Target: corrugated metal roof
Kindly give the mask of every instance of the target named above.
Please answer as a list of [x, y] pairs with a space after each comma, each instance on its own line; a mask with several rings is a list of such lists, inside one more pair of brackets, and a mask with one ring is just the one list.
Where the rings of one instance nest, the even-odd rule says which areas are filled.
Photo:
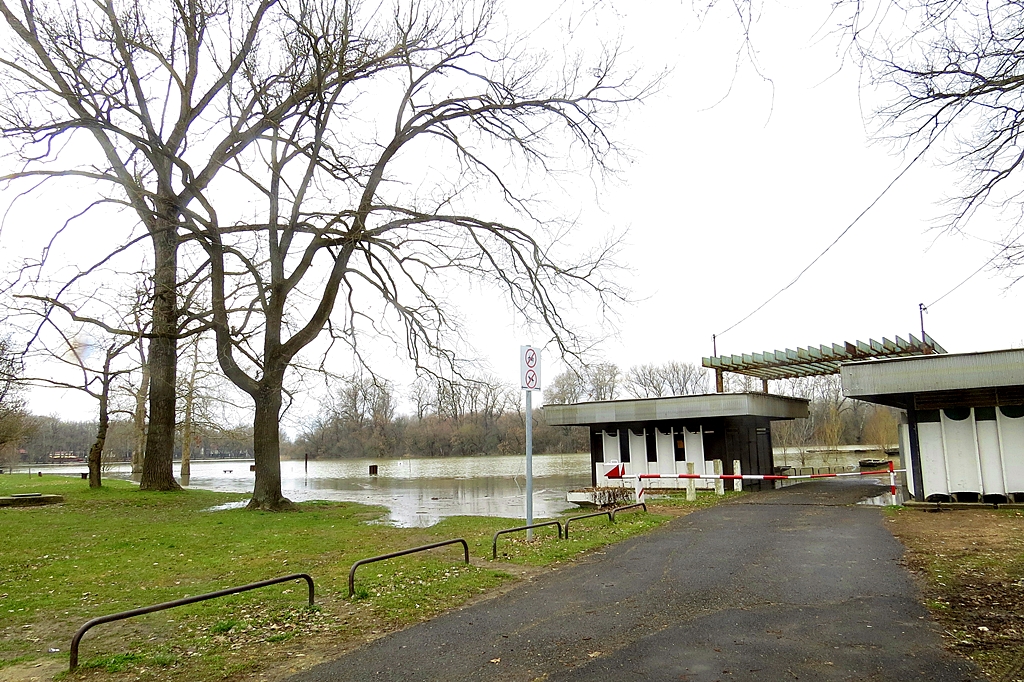
[[908, 341], [897, 336], [895, 342], [883, 337], [881, 342], [871, 339], [867, 342], [858, 341], [793, 349], [769, 351], [761, 353], [708, 357], [702, 358], [702, 365], [708, 368], [740, 374], [768, 380], [834, 374], [839, 373], [840, 363], [862, 360], [940, 354], [946, 354], [945, 350], [926, 333], [922, 341], [911, 334]]
[[760, 393], [724, 393], [720, 394], [694, 395], [642, 399], [607, 401], [570, 404], [550, 404], [543, 407], [546, 422], [550, 425], [578, 425], [670, 421], [674, 420], [734, 416], [760, 416], [775, 419], [790, 419], [808, 417], [808, 403], [806, 399]]
[[844, 365], [841, 372], [844, 395], [854, 397], [970, 390], [994, 387], [1024, 386], [1024, 349], [1012, 349], [999, 351], [953, 354], [861, 362]]

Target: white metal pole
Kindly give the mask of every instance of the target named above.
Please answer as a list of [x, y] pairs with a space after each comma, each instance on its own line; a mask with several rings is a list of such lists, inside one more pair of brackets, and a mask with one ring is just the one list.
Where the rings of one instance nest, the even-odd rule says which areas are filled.
[[[533, 524], [533, 492], [532, 469], [532, 455], [533, 451], [532, 436], [532, 390], [526, 389], [526, 437], [526, 518], [528, 526]], [[533, 540], [533, 529], [527, 529], [527, 541]]]

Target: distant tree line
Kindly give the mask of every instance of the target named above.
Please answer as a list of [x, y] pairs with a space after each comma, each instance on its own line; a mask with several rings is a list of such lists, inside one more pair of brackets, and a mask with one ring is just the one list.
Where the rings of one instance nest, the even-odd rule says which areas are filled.
[[[773, 444], [780, 447], [863, 445], [889, 447], [897, 445], [899, 417], [897, 410], [847, 398], [843, 394], [839, 375], [827, 375], [769, 382], [769, 391], [774, 394], [810, 399], [809, 418], [776, 422], [772, 424]], [[661, 364], [645, 364], [633, 366], [623, 373], [614, 363], [601, 363], [575, 371], [567, 371], [555, 377], [544, 392], [547, 403], [567, 403], [625, 398], [652, 398], [709, 393], [711, 389], [710, 373], [704, 368], [689, 363], [669, 362]], [[762, 390], [761, 380], [750, 377], [726, 373], [724, 389], [729, 392], [756, 392]]]
[[[395, 385], [381, 379], [352, 376], [343, 381], [332, 405], [311, 421], [287, 451], [289, 455], [316, 458], [428, 456], [433, 457], [523, 453], [525, 449], [525, 417], [521, 389], [488, 376], [457, 382], [421, 379], [414, 383], [408, 394], [412, 414], [397, 415]], [[544, 423], [542, 409], [534, 410], [534, 451], [538, 453], [576, 452], [589, 449], [586, 430], [549, 426]]]
[[[25, 415], [25, 437], [20, 440], [16, 458], [8, 457], [9, 463], [53, 463], [62, 461], [62, 456], [84, 459], [95, 441], [95, 421], [66, 421], [53, 416]], [[253, 454], [252, 436], [250, 427], [240, 427], [235, 429], [202, 429], [193, 435], [192, 448], [193, 456], [201, 458], [241, 457], [251, 458]], [[115, 420], [110, 423], [102, 458], [105, 463], [131, 461], [136, 437], [134, 424], [127, 420]], [[175, 442], [175, 459], [182, 459], [183, 443], [180, 437]]]
[[[485, 454], [519, 454], [525, 451], [525, 415], [520, 388], [488, 375], [456, 381], [420, 378], [404, 393], [408, 414], [399, 413], [400, 393], [394, 383], [379, 377], [356, 374], [336, 379], [335, 389], [320, 413], [309, 420], [292, 442], [281, 442], [284, 457], [310, 459], [471, 456]], [[776, 446], [796, 447], [853, 444], [891, 446], [897, 442], [898, 412], [843, 397], [838, 375], [771, 382], [771, 393], [809, 398], [810, 418], [773, 423], [773, 441]], [[630, 398], [646, 398], [707, 393], [710, 382], [707, 371], [690, 363], [637, 364], [623, 372], [613, 363], [601, 363], [555, 375], [544, 392], [544, 403], [563, 403]], [[53, 462], [56, 452], [84, 457], [95, 440], [95, 423], [27, 415], [12, 393], [0, 421], [3, 428], [5, 414], [17, 414], [18, 451], [7, 446], [7, 460], [37, 463]], [[182, 413], [174, 449], [175, 459], [181, 459], [188, 441], [192, 457], [253, 457], [252, 427], [228, 428], [217, 424], [216, 400], [183, 400], [200, 405], [187, 420]], [[534, 449], [538, 454], [589, 451], [588, 429], [546, 425], [542, 409], [534, 410]], [[130, 461], [137, 448], [138, 431], [129, 409], [125, 418], [112, 419], [103, 452], [104, 461]], [[736, 375], [726, 375], [727, 391], [760, 391], [760, 381]]]

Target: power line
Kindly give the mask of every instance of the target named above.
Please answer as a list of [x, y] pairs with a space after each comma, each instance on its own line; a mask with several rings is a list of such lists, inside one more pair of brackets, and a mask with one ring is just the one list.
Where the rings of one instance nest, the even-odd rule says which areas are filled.
[[853, 221], [820, 253], [806, 266], [798, 273], [796, 277], [749, 313], [729, 327], [714, 336], [720, 336], [730, 331], [750, 318], [799, 281], [806, 272], [812, 267], [862, 219], [915, 164], [919, 161], [930, 148], [931, 144], [929, 141], [911, 161]]
[[990, 259], [983, 264], [976, 270], [963, 280], [934, 301], [924, 308], [930, 308], [958, 289], [980, 273], [1000, 256], [1004, 252], [1011, 248], [1014, 244], [1010, 244], [1005, 246], [994, 254]]

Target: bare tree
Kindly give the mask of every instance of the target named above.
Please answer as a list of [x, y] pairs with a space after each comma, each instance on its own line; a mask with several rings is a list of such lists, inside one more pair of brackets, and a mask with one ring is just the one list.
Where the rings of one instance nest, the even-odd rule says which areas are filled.
[[602, 362], [589, 365], [585, 368], [585, 375], [590, 399], [597, 401], [617, 399], [620, 389], [621, 373], [617, 365], [607, 362]]
[[434, 392], [432, 384], [426, 377], [420, 376], [414, 382], [410, 388], [409, 393], [409, 398], [413, 403], [415, 410], [415, 418], [420, 421], [429, 413], [434, 403]]
[[887, 406], [873, 405], [869, 411], [863, 427], [863, 443], [870, 445], [875, 445], [884, 450], [899, 443], [899, 422], [898, 411]]
[[31, 434], [32, 426], [31, 421], [25, 411], [23, 402], [20, 395], [22, 372], [22, 364], [21, 359], [8, 340], [0, 338], [0, 460], [11, 466], [18, 460], [17, 451], [21, 441]]
[[146, 353], [146, 345], [141, 335], [135, 345], [135, 349], [140, 359], [139, 385], [130, 387], [129, 391], [134, 399], [134, 408], [132, 412], [132, 421], [134, 436], [131, 462], [132, 466], [132, 475], [137, 474], [141, 476], [145, 454], [147, 427], [147, 400], [149, 396], [150, 374], [150, 369]]
[[631, 366], [625, 375], [625, 385], [627, 393], [636, 398], [648, 398], [661, 397], [669, 394], [662, 371], [660, 366], [653, 364], [644, 364]]
[[[273, 0], [175, 3], [69, 0], [14, 3], [0, 0], [5, 29], [0, 36], [0, 126], [7, 141], [14, 146], [19, 168], [2, 178], [9, 183], [22, 183], [28, 196], [63, 180], [96, 183], [99, 195], [59, 231], [63, 231], [80, 216], [112, 206], [126, 209], [141, 228], [141, 235], [130, 233], [111, 255], [127, 250], [141, 238], [150, 241], [153, 255], [153, 298], [148, 353], [150, 410], [141, 486], [145, 489], [176, 489], [172, 468], [175, 425], [176, 346], [182, 320], [177, 303], [180, 248], [197, 224], [217, 219], [212, 196], [222, 196], [225, 186], [217, 184], [224, 169], [258, 139], [310, 101], [310, 89], [287, 71], [287, 60], [302, 61], [291, 41], [292, 14], [304, 12], [304, 4]], [[275, 65], [259, 73], [261, 63]], [[75, 278], [97, 269], [93, 265]], [[57, 276], [43, 272], [38, 279]]]
[[852, 44], [862, 58], [870, 85], [877, 87], [888, 101], [875, 112], [883, 133], [902, 142], [906, 148], [923, 148], [933, 159], [957, 167], [960, 186], [951, 193], [944, 225], [951, 230], [960, 230], [985, 204], [1000, 211], [1010, 211], [1010, 229], [1001, 237], [995, 264], [1012, 269], [1024, 262], [1021, 221], [1024, 212], [1021, 143], [1021, 131], [1024, 124], [1024, 79], [1020, 73], [1024, 54], [1024, 7], [1019, 0], [912, 0], [898, 3], [886, 0], [870, 3], [848, 0], [835, 6], [853, 40]]
[[545, 401], [549, 403], [572, 403], [584, 401], [592, 401], [613, 400], [617, 398], [621, 389], [622, 375], [617, 365], [609, 362], [595, 362], [578, 369], [571, 367], [555, 377], [544, 391]]
[[704, 368], [690, 363], [671, 361], [662, 366], [665, 383], [671, 395], [694, 395], [707, 393], [709, 389], [709, 372]]
[[[399, 2], [390, 14], [360, 12], [354, 5], [297, 5], [286, 18], [289, 41], [266, 88], [258, 70], [250, 74], [258, 109], [280, 111], [279, 101], [293, 103], [259, 137], [249, 155], [237, 155], [229, 166], [260, 200], [259, 219], [227, 223], [210, 212], [195, 221], [195, 235], [209, 259], [218, 358], [227, 377], [254, 400], [255, 414], [256, 483], [250, 508], [281, 509], [291, 505], [280, 493], [279, 427], [286, 373], [298, 354], [328, 327], [334, 340], [346, 343], [360, 359], [362, 334], [402, 345], [417, 367], [457, 376], [463, 371], [453, 347], [460, 329], [441, 291], [455, 277], [496, 284], [522, 319], [546, 329], [562, 353], [579, 353], [581, 339], [564, 314], [572, 295], [576, 304], [589, 294], [601, 308], [622, 293], [604, 278], [612, 247], [558, 257], [565, 226], [540, 220], [530, 200], [532, 173], [546, 174], [579, 161], [602, 170], [615, 149], [604, 131], [619, 107], [639, 100], [648, 90], [634, 86], [632, 74], [616, 77], [616, 53], [607, 51], [593, 63], [573, 62], [554, 72], [504, 33], [495, 0], [476, 3]], [[352, 97], [375, 92], [374, 121], [361, 120]], [[505, 201], [494, 217], [479, 218], [481, 194]], [[380, 119], [390, 121], [386, 134], [378, 129]]]
[[557, 375], [547, 385], [543, 392], [545, 402], [552, 404], [570, 404], [580, 402], [586, 399], [587, 393], [583, 377], [576, 371], [569, 369]]
[[647, 364], [634, 366], [629, 369], [625, 378], [626, 391], [631, 395], [638, 398], [690, 395], [705, 393], [708, 389], [708, 376], [706, 370], [689, 363], [673, 361], [659, 365]]
[[33, 338], [27, 357], [36, 360], [35, 365], [45, 364], [52, 368], [50, 372], [23, 376], [20, 380], [29, 385], [54, 387], [81, 391], [98, 402], [96, 435], [87, 457], [90, 487], [101, 487], [101, 465], [111, 414], [111, 389], [116, 379], [133, 371], [134, 367], [124, 362], [124, 352], [135, 344], [138, 337], [125, 329], [124, 320], [119, 318], [117, 296], [98, 292], [97, 298], [113, 319], [109, 322], [80, 312], [84, 306], [71, 307], [49, 298], [22, 296], [27, 305], [17, 311], [21, 316], [40, 321], [30, 331]]

